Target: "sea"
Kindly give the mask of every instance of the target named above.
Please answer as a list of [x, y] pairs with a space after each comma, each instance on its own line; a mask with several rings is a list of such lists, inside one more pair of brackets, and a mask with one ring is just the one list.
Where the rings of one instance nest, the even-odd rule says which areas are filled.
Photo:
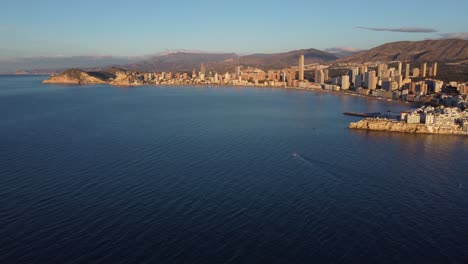
[[0, 263], [468, 263], [468, 137], [444, 135], [421, 135], [348, 129], [348, 123], [358, 121], [360, 117], [344, 116], [343, 111], [397, 113], [410, 109], [411, 105], [347, 95], [275, 88], [149, 86], [133, 87], [45, 85], [40, 82], [48, 76], [0, 76]]

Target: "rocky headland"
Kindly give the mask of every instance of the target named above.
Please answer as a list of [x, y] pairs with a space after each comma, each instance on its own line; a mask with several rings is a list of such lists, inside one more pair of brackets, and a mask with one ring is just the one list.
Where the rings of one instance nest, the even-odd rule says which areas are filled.
[[100, 78], [92, 75], [89, 73], [81, 70], [75, 69], [69, 69], [59, 74], [55, 75], [54, 75], [49, 78], [48, 79], [43, 81], [43, 83], [52, 84], [103, 84], [107, 83], [107, 82]]
[[375, 131], [384, 131], [405, 133], [428, 134], [460, 135], [465, 135], [462, 130], [461, 126], [454, 125], [449, 127], [431, 126], [427, 126], [424, 124], [409, 124], [403, 121], [399, 121], [390, 119], [370, 118], [366, 118], [357, 122], [350, 122], [349, 128], [353, 129], [357, 129]]
[[129, 86], [142, 85], [143, 83], [137, 76], [129, 74], [123, 70], [116, 68], [111, 68], [104, 71], [84, 71], [77, 69], [69, 69], [61, 73], [52, 76], [46, 80], [43, 81], [43, 83], [50, 84], [67, 84], [84, 85], [103, 84], [107, 84], [115, 86]]

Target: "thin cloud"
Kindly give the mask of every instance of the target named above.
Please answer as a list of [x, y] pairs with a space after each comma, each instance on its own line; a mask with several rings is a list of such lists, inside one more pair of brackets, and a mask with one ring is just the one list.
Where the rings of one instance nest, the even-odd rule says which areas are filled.
[[468, 40], [468, 32], [458, 32], [454, 33], [442, 33], [438, 34], [441, 38], [446, 39], [461, 39]]
[[431, 28], [413, 27], [390, 28], [379, 28], [367, 27], [357, 26], [356, 28], [367, 30], [376, 31], [398, 32], [411, 33], [433, 33], [438, 31], [436, 30]]
[[333, 48], [328, 48], [323, 51], [325, 51], [333, 53], [334, 52], [358, 52], [363, 50], [351, 47], [331, 47]]

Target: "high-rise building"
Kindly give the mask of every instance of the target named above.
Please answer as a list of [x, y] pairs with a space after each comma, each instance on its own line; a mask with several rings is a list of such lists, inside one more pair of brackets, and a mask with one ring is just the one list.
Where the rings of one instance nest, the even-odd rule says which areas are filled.
[[241, 67], [239, 66], [238, 65], [235, 69], [235, 73], [237, 78], [241, 76]]
[[365, 77], [365, 86], [369, 89], [375, 90], [376, 89], [377, 81], [377, 77], [375, 75], [375, 71], [368, 71], [370, 72], [366, 72]]
[[408, 79], [410, 78], [410, 65], [408, 62], [406, 65], [405, 78]]
[[323, 79], [324, 77], [324, 82], [328, 80], [329, 80], [329, 70], [328, 69], [324, 69], [323, 72], [324, 76]]
[[393, 91], [398, 89], [399, 88], [398, 85], [397, 81], [383, 81], [382, 84], [382, 89], [388, 91]]
[[364, 76], [368, 69], [367, 70], [367, 66], [363, 65], [362, 65], [360, 69], [360, 74]]
[[381, 72], [382, 74], [382, 68], [383, 64], [379, 63], [377, 66], [377, 75], [380, 79], [382, 77]]
[[296, 72], [295, 69], [289, 69], [287, 73], [287, 82], [290, 87], [292, 85], [294, 81], [296, 76]]
[[201, 74], [205, 75], [206, 74], [206, 70], [204, 65], [202, 62], [200, 70], [200, 74]]
[[398, 86], [399, 89], [403, 84], [403, 80], [402, 75], [398, 75], [393, 78], [391, 79], [397, 82]]
[[421, 66], [421, 75], [422, 77], [426, 77], [427, 67], [427, 63], [422, 63]]
[[193, 69], [192, 74], [191, 78], [192, 76], [192, 79], [195, 79], [197, 77], [195, 69]]
[[356, 77], [355, 81], [354, 86], [355, 87], [357, 88], [362, 87], [362, 81], [363, 75], [359, 74]]
[[282, 70], [281, 73], [281, 80], [284, 82], [288, 81], [287, 80], [287, 71], [286, 70]]
[[349, 70], [348, 71], [348, 75], [350, 78], [350, 82], [353, 84], [357, 83], [356, 82], [356, 77], [359, 73], [359, 68], [355, 67], [356, 68], [353, 68]]
[[399, 62], [398, 65], [398, 75], [401, 76], [402, 76], [402, 62]]
[[420, 69], [418, 68], [414, 68], [413, 71], [413, 76], [414, 78], [418, 78], [420, 75]]
[[344, 90], [348, 90], [350, 86], [350, 77], [347, 75], [343, 75], [345, 76], [341, 76], [341, 89]]
[[304, 81], [304, 55], [300, 55], [299, 58], [299, 81]]
[[438, 69], [438, 65], [437, 62], [434, 62], [433, 65], [432, 69], [433, 67], [433, 76], [437, 76]]
[[375, 90], [377, 86], [378, 79], [377, 75], [376, 77], [374, 73], [374, 76], [371, 76], [370, 80], [369, 78], [369, 84], [368, 89]]
[[384, 77], [386, 74], [386, 69], [387, 67], [386, 66], [388, 65], [381, 63], [378, 64], [377, 76], [380, 78]]
[[227, 71], [225, 75], [224, 74], [224, 78], [226, 81], [230, 81], [231, 77], [231, 76]]
[[321, 85], [325, 83], [325, 77], [324, 70], [318, 70], [317, 73], [317, 77], [315, 81], [317, 83]]

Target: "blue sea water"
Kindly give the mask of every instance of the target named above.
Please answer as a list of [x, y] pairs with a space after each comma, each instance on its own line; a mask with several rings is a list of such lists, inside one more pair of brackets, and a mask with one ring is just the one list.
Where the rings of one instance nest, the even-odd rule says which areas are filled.
[[322, 262], [345, 263], [355, 262], [388, 263], [468, 263], [468, 138], [459, 136], [419, 135], [348, 130], [347, 125], [358, 118], [341, 115], [344, 111], [367, 112], [397, 112], [410, 108], [405, 105], [350, 96], [292, 90], [262, 88], [192, 87], [151, 87], [119, 88], [102, 85], [94, 86], [41, 85], [44, 76], [1, 76], [0, 85], [0, 263], [318, 263]]

